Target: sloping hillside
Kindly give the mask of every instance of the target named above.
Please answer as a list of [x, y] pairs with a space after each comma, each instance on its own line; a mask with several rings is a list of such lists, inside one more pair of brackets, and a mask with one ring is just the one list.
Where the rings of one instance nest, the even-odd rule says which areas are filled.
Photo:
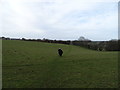
[[[3, 55], [2, 59], [3, 65], [3, 88], [54, 88], [113, 88], [117, 87], [117, 79], [118, 81], [117, 74], [117, 64], [118, 52], [100, 52], [91, 50], [76, 46], [59, 44], [54, 44], [39, 42], [22, 41], [12, 40], [3, 40]], [[57, 53], [57, 48], [62, 48], [64, 52], [63, 57], [59, 57]]]

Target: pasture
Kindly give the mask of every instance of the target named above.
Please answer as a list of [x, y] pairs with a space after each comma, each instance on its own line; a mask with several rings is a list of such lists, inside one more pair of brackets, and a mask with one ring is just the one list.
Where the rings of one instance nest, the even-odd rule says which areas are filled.
[[[26, 41], [10, 40], [3, 40], [2, 45], [3, 43], [2, 52], [2, 82], [3, 88], [117, 88], [118, 86], [118, 52], [114, 52], [96, 51], [87, 49], [77, 46], [70, 45], [58, 44], [39, 42]], [[62, 48], [64, 52], [62, 57], [58, 56], [57, 51], [58, 48]]]

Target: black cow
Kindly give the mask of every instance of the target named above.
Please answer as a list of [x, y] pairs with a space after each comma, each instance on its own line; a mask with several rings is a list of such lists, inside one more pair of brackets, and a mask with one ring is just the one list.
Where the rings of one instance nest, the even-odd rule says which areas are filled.
[[58, 51], [59, 56], [62, 56], [63, 52], [61, 48], [59, 48]]

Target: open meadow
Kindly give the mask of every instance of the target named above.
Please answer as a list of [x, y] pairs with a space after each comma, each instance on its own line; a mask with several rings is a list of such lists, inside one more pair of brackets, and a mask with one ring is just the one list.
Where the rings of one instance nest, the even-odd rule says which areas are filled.
[[[49, 43], [39, 42], [26, 41], [14, 40], [3, 40], [2, 43], [3, 47], [2, 48], [2, 82], [3, 88], [117, 88], [118, 84], [118, 52], [114, 51], [114, 52], [90, 50], [82, 47], [70, 45], [60, 44]], [[62, 57], [58, 56], [57, 52], [58, 48], [62, 48], [64, 52]]]

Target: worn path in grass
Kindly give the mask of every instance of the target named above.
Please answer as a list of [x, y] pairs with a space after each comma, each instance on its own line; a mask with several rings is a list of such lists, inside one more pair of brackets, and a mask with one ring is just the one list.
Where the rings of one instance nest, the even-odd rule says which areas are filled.
[[[63, 62], [62, 64], [60, 64], [62, 59], [64, 58], [64, 54], [62, 57], [58, 56], [57, 56], [49, 63], [45, 65], [49, 67], [46, 68], [48, 68], [46, 72], [45, 70], [44, 76], [45, 75], [43, 79], [43, 81], [47, 81], [40, 86], [45, 88], [46, 86], [46, 88], [49, 87], [60, 87], [58, 88], [62, 87], [62, 81], [61, 83], [62, 78], [64, 78], [62, 74], [65, 74], [61, 71], [63, 70], [59, 68], [65, 67], [64, 66]], [[66, 56], [68, 56], [71, 51], [72, 47], [68, 47], [68, 50], [66, 52]], [[57, 74], [57, 78], [50, 78], [52, 77], [56, 77]], [[55, 80], [55, 83], [51, 84], [51, 82], [54, 82]], [[57, 79], [59, 80], [56, 80]]]

